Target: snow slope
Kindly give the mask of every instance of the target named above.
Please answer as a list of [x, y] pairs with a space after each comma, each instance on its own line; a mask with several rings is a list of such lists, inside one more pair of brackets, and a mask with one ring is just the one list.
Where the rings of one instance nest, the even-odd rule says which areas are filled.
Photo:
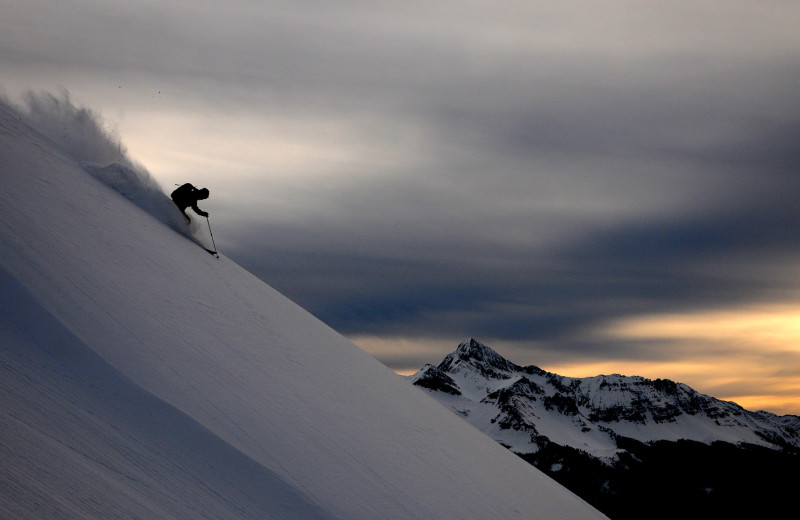
[[605, 518], [581, 500], [467, 424], [290, 301], [226, 258], [216, 259], [94, 177], [0, 103], [0, 244], [0, 289], [4, 303], [0, 349], [0, 422], [0, 517], [26, 518], [199, 518], [486, 519]]
[[[101, 359], [40, 306], [19, 284], [0, 268], [0, 344], [2, 348], [0, 370], [0, 519], [84, 518], [150, 518], [169, 519], [196, 518], [265, 518], [332, 519], [273, 473], [240, 453], [185, 415], [137, 387]], [[232, 516], [231, 504], [237, 504]]]

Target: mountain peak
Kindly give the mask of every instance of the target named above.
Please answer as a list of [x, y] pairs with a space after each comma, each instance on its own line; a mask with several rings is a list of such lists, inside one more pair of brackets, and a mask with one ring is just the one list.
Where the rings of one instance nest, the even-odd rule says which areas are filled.
[[[652, 504], [663, 498], [666, 488], [675, 503], [716, 510], [726, 505], [728, 497], [749, 494], [749, 506], [760, 512], [764, 503], [774, 503], [791, 494], [782, 475], [796, 467], [796, 453], [800, 445], [800, 416], [779, 417], [765, 412], [749, 412], [734, 403], [721, 401], [675, 381], [614, 374], [571, 379], [533, 366], [519, 367], [471, 337], [464, 341], [437, 366], [427, 365], [411, 379], [412, 383], [491, 438], [566, 485], [583, 498], [624, 518], [641, 514], [642, 497]], [[693, 475], [693, 482], [703, 482], [708, 492], [698, 496], [696, 483], [687, 484], [670, 470], [677, 462], [684, 473]], [[731, 482], [723, 467], [747, 468], [740, 472], [744, 478]], [[630, 486], [631, 479], [649, 479], [646, 487]], [[732, 501], [731, 512], [742, 508], [740, 500]], [[714, 460], [726, 460], [724, 465], [707, 464]], [[756, 458], [764, 463], [763, 467], [752, 466]], [[751, 495], [752, 487], [765, 490]], [[660, 517], [679, 517], [675, 512]]]
[[487, 351], [496, 354], [490, 347], [479, 342], [473, 338], [469, 338], [461, 342], [457, 348], [457, 352], [462, 352], [466, 354], [473, 353], [481, 353]]
[[[735, 404], [704, 395], [683, 384], [661, 379], [651, 380], [641, 377], [615, 374], [581, 378], [570, 378], [547, 372], [534, 366], [520, 367], [471, 337], [463, 342], [437, 366], [426, 367], [413, 382], [435, 392], [463, 396], [474, 403], [459, 402], [458, 414], [468, 417], [470, 408], [481, 411], [473, 414], [475, 425], [520, 452], [536, 449], [536, 437], [546, 438], [553, 442], [585, 450], [588, 445], [598, 457], [613, 456], [617, 450], [616, 437], [629, 437], [642, 442], [683, 439], [707, 442], [718, 440], [734, 443], [747, 443], [771, 447], [800, 446], [800, 417], [782, 419], [770, 414], [749, 412]], [[521, 440], [516, 434], [502, 431], [511, 428], [516, 432], [524, 430], [537, 433]], [[568, 418], [576, 431], [564, 429], [564, 417]], [[487, 416], [492, 418], [490, 424], [481, 423]]]
[[469, 338], [461, 343], [454, 352], [448, 355], [438, 366], [440, 370], [448, 372], [457, 372], [462, 365], [466, 365], [478, 370], [484, 377], [495, 377], [506, 378], [507, 374], [519, 370], [520, 367], [507, 360], [489, 347], [479, 342], [473, 338]]

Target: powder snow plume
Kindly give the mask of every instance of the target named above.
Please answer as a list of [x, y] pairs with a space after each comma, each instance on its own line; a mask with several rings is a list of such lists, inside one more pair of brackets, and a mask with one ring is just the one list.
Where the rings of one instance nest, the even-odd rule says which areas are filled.
[[62, 88], [57, 96], [47, 92], [30, 91], [22, 96], [22, 106], [17, 106], [6, 99], [0, 99], [2, 103], [16, 112], [20, 118], [55, 144], [64, 153], [80, 164], [88, 172], [120, 193], [163, 223], [183, 234], [190, 234], [181, 215], [163, 189], [146, 168], [130, 159], [126, 150], [115, 130], [97, 113], [89, 108], [76, 106], [70, 98], [69, 92]]

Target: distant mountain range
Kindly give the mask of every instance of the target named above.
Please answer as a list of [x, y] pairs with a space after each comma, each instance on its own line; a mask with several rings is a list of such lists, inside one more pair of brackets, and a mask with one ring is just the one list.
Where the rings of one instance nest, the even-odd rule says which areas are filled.
[[753, 444], [776, 448], [791, 447], [800, 449], [800, 416], [777, 416], [765, 411], [751, 412], [732, 402], [723, 401], [700, 393], [683, 384], [663, 379], [652, 380], [637, 376], [605, 375], [583, 378], [570, 378], [545, 371], [535, 366], [519, 366], [507, 360], [485, 345], [469, 338], [437, 365], [427, 365], [410, 378], [414, 384], [427, 389], [440, 401], [478, 428], [515, 452], [521, 454], [535, 452], [543, 440], [582, 450], [599, 458], [614, 459], [618, 450], [616, 438], [624, 437], [643, 442], [686, 439], [707, 443], [718, 441]]
[[[635, 518], [645, 506], [664, 499], [663, 492], [670, 496], [669, 504], [658, 509], [666, 518], [679, 513], [683, 519], [696, 517], [684, 509], [672, 511], [672, 507], [690, 507], [697, 515], [719, 513], [729, 506], [734, 519], [746, 509], [747, 500], [768, 499], [781, 488], [780, 472], [800, 470], [800, 416], [780, 416], [764, 411], [751, 412], [732, 402], [724, 401], [699, 393], [686, 385], [661, 378], [652, 380], [637, 376], [605, 375], [576, 379], [551, 373], [534, 366], [520, 366], [500, 356], [497, 352], [473, 339], [468, 339], [436, 366], [428, 364], [410, 378], [413, 384], [427, 390], [433, 397], [492, 438], [560, 481], [612, 518]], [[770, 480], [772, 475], [778, 480], [762, 493], [752, 491]], [[730, 484], [729, 476], [746, 468], [748, 472]], [[741, 493], [749, 493], [749, 499], [725, 500]], [[647, 518], [661, 518], [656, 510]]]

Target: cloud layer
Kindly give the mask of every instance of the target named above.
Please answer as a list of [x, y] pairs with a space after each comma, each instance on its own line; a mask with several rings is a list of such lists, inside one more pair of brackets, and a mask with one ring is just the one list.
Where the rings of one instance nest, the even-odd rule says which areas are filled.
[[431, 344], [431, 354], [409, 346], [407, 356], [386, 350], [382, 359], [397, 369], [439, 360], [437, 346], [469, 336], [503, 343], [531, 357], [514, 361], [564, 363], [578, 359], [641, 361], [692, 359], [691, 347], [664, 350], [664, 339], [599, 335], [612, 324], [668, 313], [692, 313], [798, 301], [800, 126], [800, 8], [790, 2], [558, 2], [463, 2], [347, 2], [329, 6], [311, 2], [234, 2], [229, 5], [145, 1], [108, 10], [99, 1], [31, 2], [8, 5], [0, 22], [0, 45], [8, 90], [65, 84], [76, 97], [115, 116], [132, 152], [167, 185], [189, 181], [208, 188], [218, 247], [345, 334], [379, 343]]

